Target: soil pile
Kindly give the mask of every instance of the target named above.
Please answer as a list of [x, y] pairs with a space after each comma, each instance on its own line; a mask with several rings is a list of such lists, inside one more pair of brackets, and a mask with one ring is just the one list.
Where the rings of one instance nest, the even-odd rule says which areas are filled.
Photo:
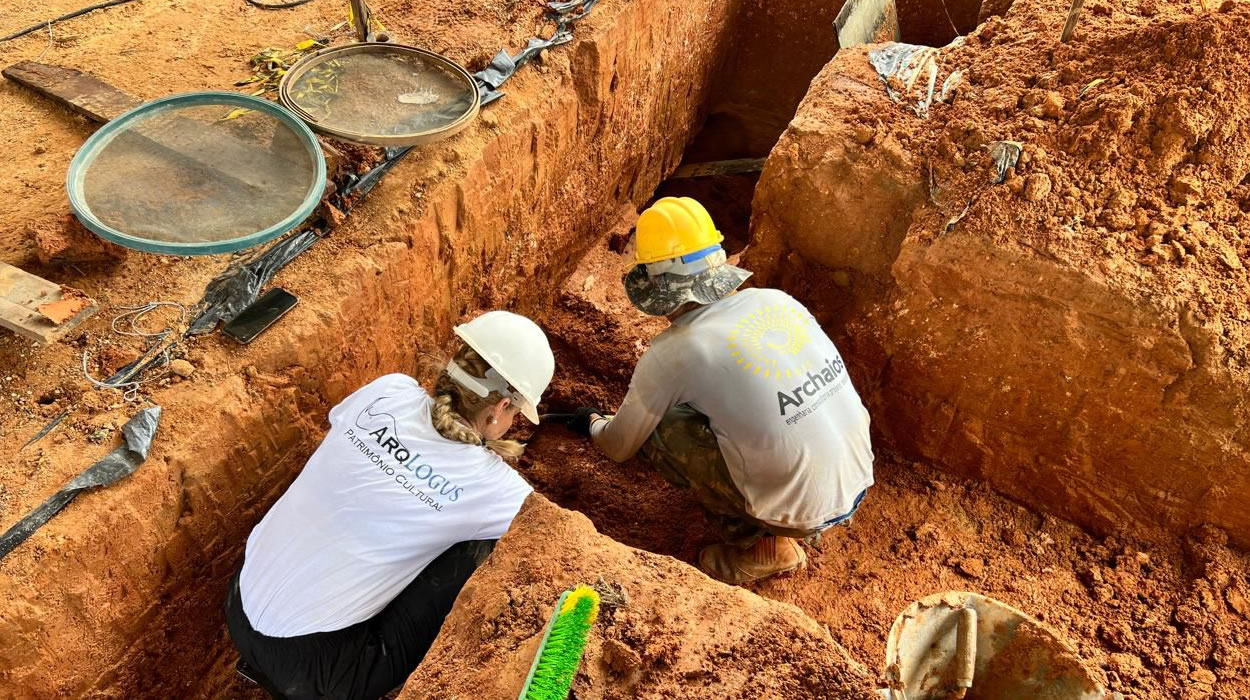
[[[751, 260], [763, 283], [786, 285], [815, 307], [826, 326], [837, 330], [882, 435], [909, 456], [933, 460], [958, 473], [987, 479], [1005, 492], [1105, 532], [1130, 527], [1184, 530], [1205, 521], [1219, 524], [1244, 543], [1249, 532], [1250, 396], [1250, 218], [1250, 75], [1236, 68], [1250, 49], [1250, 4], [1229, 2], [1212, 11], [1157, 1], [1087, 4], [1071, 44], [1057, 43], [1065, 9], [1051, 4], [1021, 0], [936, 56], [938, 86], [956, 72], [946, 103], [935, 99], [927, 118], [889, 99], [864, 50], [842, 52], [817, 78], [796, 119], [771, 156], [755, 200]], [[990, 151], [998, 140], [1023, 144], [1018, 161], [1000, 176]]]
[[[762, 596], [794, 604], [823, 625], [861, 663], [876, 672], [885, 659], [885, 637], [896, 616], [913, 601], [946, 590], [973, 590], [1009, 603], [1045, 622], [1074, 643], [1082, 660], [1100, 669], [1099, 681], [1133, 698], [1250, 696], [1250, 606], [1250, 557], [1229, 547], [1221, 530], [1201, 529], [1191, 537], [1150, 542], [1126, 537], [1095, 537], [1076, 526], [1011, 502], [984, 483], [952, 478], [933, 468], [879, 449], [875, 484], [850, 527], [831, 530], [809, 553], [808, 569], [751, 587]], [[715, 533], [688, 492], [671, 487], [641, 458], [612, 464], [586, 440], [559, 428], [542, 428], [533, 435], [518, 470], [543, 494], [561, 506], [587, 514], [601, 533], [631, 547], [669, 555], [693, 565], [700, 547], [717, 541]], [[595, 403], [611, 411], [620, 402], [637, 358], [666, 322], [642, 317], [627, 304], [618, 279], [630, 258], [613, 252], [612, 239], [592, 252], [565, 285], [559, 306], [543, 322], [557, 350], [558, 373], [549, 395], [553, 408]]]
[[873, 675], [850, 658], [823, 627], [790, 606], [768, 601], [742, 589], [725, 586], [672, 559], [629, 548], [597, 532], [586, 517], [561, 509], [538, 495], [532, 496], [488, 561], [469, 581], [420, 668], [410, 677], [400, 698], [514, 698], [522, 686], [558, 593], [581, 582], [597, 586], [604, 601], [571, 693], [576, 698], [838, 698], [871, 700]]

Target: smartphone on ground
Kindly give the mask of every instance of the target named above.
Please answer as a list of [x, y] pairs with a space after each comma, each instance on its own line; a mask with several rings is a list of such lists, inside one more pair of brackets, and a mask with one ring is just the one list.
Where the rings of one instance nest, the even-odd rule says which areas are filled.
[[242, 344], [248, 344], [277, 321], [297, 304], [297, 298], [285, 289], [276, 287], [269, 290], [226, 325], [223, 329], [223, 333]]

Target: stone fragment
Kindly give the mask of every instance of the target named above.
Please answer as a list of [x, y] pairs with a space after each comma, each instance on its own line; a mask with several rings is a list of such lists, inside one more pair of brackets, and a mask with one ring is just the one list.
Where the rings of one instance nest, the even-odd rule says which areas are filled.
[[1194, 682], [1209, 685], [1213, 685], [1217, 679], [1214, 673], [1207, 669], [1197, 669], [1189, 674], [1189, 679]]
[[1171, 182], [1170, 194], [1172, 201], [1177, 204], [1183, 206], [1189, 205], [1200, 200], [1202, 193], [1202, 187], [1200, 182], [1197, 178], [1190, 176], [1178, 176]]
[[642, 661], [639, 653], [619, 640], [607, 640], [603, 646], [603, 659], [606, 665], [614, 672], [620, 674], [630, 674], [641, 666]]
[[971, 578], [980, 578], [984, 576], [985, 570], [985, 561], [979, 558], [967, 558], [959, 561], [957, 565], [957, 570], [962, 574]]
[[177, 359], [170, 362], [169, 368], [172, 373], [183, 378], [189, 378], [193, 376], [196, 370], [195, 365], [184, 359]]
[[1023, 192], [1025, 199], [1031, 202], [1037, 202], [1049, 195], [1051, 191], [1052, 185], [1048, 175], [1044, 173], [1034, 173], [1026, 177], [1024, 183]]
[[1052, 90], [1030, 93], [1025, 97], [1026, 112], [1032, 116], [1041, 118], [1056, 119], [1062, 114], [1065, 104], [1065, 100], [1059, 92]]
[[1139, 657], [1130, 653], [1114, 653], [1109, 655], [1108, 665], [1111, 670], [1117, 673], [1123, 678], [1129, 680], [1135, 679], [1144, 671], [1144, 667], [1143, 663]]
[[1250, 619], [1250, 603], [1242, 591], [1239, 586], [1230, 586], [1225, 592], [1225, 598], [1230, 608], [1243, 617]]

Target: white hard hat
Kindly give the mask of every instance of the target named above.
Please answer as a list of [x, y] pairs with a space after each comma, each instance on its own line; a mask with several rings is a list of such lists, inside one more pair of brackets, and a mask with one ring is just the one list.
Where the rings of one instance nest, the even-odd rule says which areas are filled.
[[[522, 412], [534, 425], [539, 423], [538, 405], [554, 374], [555, 360], [547, 338], [539, 326], [526, 317], [506, 311], [491, 311], [454, 328], [455, 334], [480, 355], [492, 367], [484, 379], [474, 378], [452, 361], [447, 368], [452, 379], [481, 396], [486, 396], [493, 390], [508, 397], [520, 406]], [[508, 389], [509, 385], [517, 391], [511, 393]]]

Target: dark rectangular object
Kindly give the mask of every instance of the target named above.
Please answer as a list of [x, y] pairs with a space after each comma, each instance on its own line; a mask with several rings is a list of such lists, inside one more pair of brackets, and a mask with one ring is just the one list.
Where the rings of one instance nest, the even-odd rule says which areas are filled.
[[296, 305], [298, 301], [296, 297], [284, 289], [277, 287], [271, 289], [244, 310], [224, 327], [222, 332], [242, 344], [248, 344]]

